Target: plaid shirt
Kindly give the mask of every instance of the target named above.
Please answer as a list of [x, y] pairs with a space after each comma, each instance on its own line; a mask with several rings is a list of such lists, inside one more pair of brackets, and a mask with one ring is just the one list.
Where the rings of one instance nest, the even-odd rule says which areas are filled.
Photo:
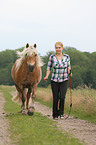
[[48, 68], [46, 69], [51, 71], [53, 67], [53, 70], [51, 80], [55, 81], [56, 82], [61, 82], [65, 81], [69, 79], [68, 70], [68, 68], [72, 68], [70, 66], [70, 59], [69, 55], [65, 54], [63, 54], [63, 57], [61, 61], [58, 61], [58, 60], [55, 54], [52, 54], [49, 59], [47, 67]]

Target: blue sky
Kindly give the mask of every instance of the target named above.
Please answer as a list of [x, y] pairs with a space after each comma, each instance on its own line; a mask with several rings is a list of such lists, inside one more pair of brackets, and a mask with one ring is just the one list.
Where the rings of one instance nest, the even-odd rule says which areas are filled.
[[90, 52], [95, 52], [96, 50], [96, 0], [46, 0], [48, 1], [42, 0], [0, 0], [0, 51], [3, 51], [7, 49], [15, 50], [15, 49], [23, 47], [28, 41], [30, 45], [36, 43], [38, 47], [37, 46], [38, 51], [41, 55], [45, 55], [49, 51], [54, 51], [54, 48], [55, 42], [60, 41], [62, 42], [64, 46], [69, 46], [74, 47], [79, 50], [83, 52], [83, 51]]

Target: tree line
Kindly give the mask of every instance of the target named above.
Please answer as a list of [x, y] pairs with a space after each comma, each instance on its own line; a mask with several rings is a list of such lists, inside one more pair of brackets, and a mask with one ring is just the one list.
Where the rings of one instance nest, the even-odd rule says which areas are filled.
[[[96, 52], [91, 53], [87, 52], [83, 52], [79, 51], [75, 48], [71, 47], [64, 47], [63, 52], [69, 55], [70, 57], [72, 72], [73, 75], [72, 76], [71, 83], [72, 81], [72, 88], [75, 88], [81, 85], [84, 87], [85, 85], [89, 87], [89, 86], [96, 89], [96, 62], [95, 64], [96, 58]], [[22, 51], [24, 49], [23, 47], [16, 50], [7, 50], [0, 52], [0, 85], [14, 85], [14, 83], [11, 76], [11, 71], [12, 67], [15, 62], [17, 58], [16, 51], [18, 50]], [[47, 52], [45, 56], [42, 56], [42, 59], [44, 63], [44, 66], [42, 68], [42, 78], [40, 83], [39, 84], [40, 87], [48, 87], [46, 86], [50, 85], [51, 73], [46, 83], [43, 79], [45, 77], [46, 73], [47, 64], [49, 59], [50, 55], [54, 53], [53, 51], [49, 51], [51, 52]]]

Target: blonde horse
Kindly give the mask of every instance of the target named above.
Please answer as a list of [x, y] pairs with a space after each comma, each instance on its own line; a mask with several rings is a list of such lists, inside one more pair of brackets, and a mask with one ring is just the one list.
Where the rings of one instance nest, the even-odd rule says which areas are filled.
[[[35, 109], [35, 105], [34, 105], [36, 94], [37, 87], [41, 79], [42, 75], [41, 66], [43, 66], [43, 64], [42, 60], [37, 51], [37, 45], [35, 44], [31, 46], [27, 43], [23, 51], [21, 52], [17, 51], [18, 58], [12, 68], [11, 74], [17, 90], [17, 96], [12, 98], [13, 101], [18, 103], [21, 104], [21, 111], [22, 113], [32, 115], [34, 113]], [[31, 99], [32, 97], [32, 101], [31, 106], [29, 106]]]

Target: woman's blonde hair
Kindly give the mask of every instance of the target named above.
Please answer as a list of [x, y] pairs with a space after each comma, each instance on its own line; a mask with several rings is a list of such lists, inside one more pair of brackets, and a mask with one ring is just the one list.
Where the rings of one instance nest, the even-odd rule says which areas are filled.
[[64, 45], [60, 42], [56, 42], [55, 45], [55, 49], [57, 44], [61, 46], [62, 48], [63, 46]]

